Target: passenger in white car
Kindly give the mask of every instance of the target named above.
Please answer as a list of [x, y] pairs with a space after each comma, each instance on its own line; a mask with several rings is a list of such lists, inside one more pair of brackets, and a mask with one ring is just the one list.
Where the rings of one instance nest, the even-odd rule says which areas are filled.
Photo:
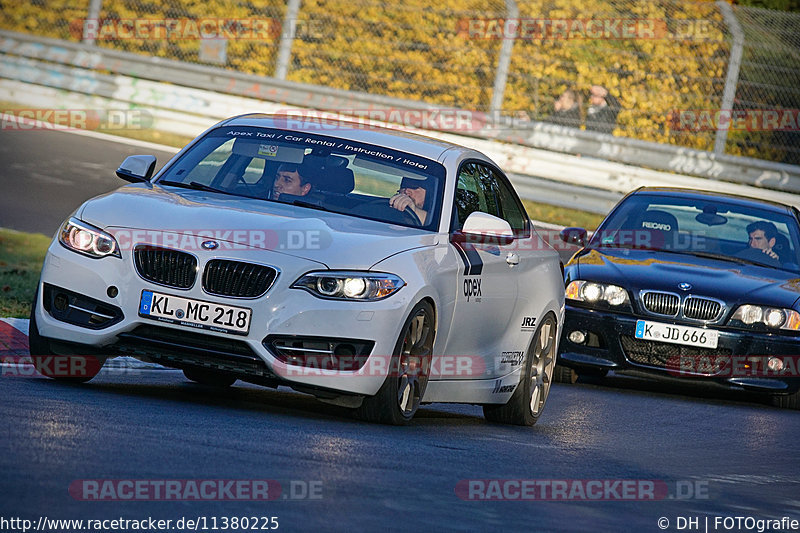
[[279, 199], [281, 194], [300, 196], [305, 196], [312, 190], [312, 183], [307, 171], [300, 165], [284, 163], [280, 165], [277, 171], [275, 180], [272, 191], [272, 199]]

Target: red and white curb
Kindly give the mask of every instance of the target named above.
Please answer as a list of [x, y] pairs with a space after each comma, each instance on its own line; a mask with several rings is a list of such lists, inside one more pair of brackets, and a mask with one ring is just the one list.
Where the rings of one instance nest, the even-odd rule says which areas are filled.
[[[30, 356], [28, 340], [29, 319], [5, 318], [0, 318], [0, 375], [20, 375], [39, 376], [34, 369]], [[124, 356], [110, 359], [103, 365], [103, 370], [163, 370], [167, 368], [157, 364], [143, 362], [131, 357]]]

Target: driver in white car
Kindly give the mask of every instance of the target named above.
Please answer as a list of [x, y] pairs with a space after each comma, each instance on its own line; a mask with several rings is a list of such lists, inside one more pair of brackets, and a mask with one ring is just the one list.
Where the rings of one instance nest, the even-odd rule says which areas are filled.
[[390, 198], [389, 202], [390, 206], [400, 211], [403, 211], [410, 207], [420, 220], [421, 225], [425, 225], [427, 212], [424, 208], [425, 204], [427, 189], [429, 185], [427, 180], [404, 177], [396, 194]]

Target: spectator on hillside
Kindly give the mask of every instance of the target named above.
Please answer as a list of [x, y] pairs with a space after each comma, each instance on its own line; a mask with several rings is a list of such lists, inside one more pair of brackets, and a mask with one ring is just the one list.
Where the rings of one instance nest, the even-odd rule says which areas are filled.
[[610, 134], [612, 133], [616, 126], [617, 118], [621, 105], [618, 99], [609, 93], [608, 89], [599, 85], [593, 85], [590, 90], [589, 107], [587, 110], [586, 125], [587, 130]]
[[554, 112], [548, 117], [544, 119], [547, 122], [569, 127], [579, 128], [582, 120], [582, 105], [583, 101], [581, 95], [576, 91], [572, 89], [567, 89], [555, 100], [554, 107]]

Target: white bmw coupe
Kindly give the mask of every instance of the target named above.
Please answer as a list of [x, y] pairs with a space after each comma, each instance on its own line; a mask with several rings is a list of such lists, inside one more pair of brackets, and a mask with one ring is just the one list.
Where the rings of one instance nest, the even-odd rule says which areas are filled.
[[[414, 134], [369, 126], [252, 114], [225, 120], [200, 135], [155, 173], [155, 156], [129, 156], [116, 173], [131, 184], [85, 202], [64, 222], [48, 250], [31, 315], [30, 348], [40, 372], [53, 378], [85, 381], [95, 376], [107, 358], [127, 355], [181, 369], [188, 379], [207, 385], [228, 386], [239, 380], [270, 386], [286, 385], [330, 403], [351, 407], [363, 419], [393, 424], [407, 424], [422, 403], [441, 402], [480, 404], [490, 421], [532, 426], [539, 419], [550, 390], [564, 312], [563, 272], [558, 254], [537, 235], [515, 191], [497, 165], [477, 151]], [[54, 358], [64, 358], [72, 364], [52, 365]]]

